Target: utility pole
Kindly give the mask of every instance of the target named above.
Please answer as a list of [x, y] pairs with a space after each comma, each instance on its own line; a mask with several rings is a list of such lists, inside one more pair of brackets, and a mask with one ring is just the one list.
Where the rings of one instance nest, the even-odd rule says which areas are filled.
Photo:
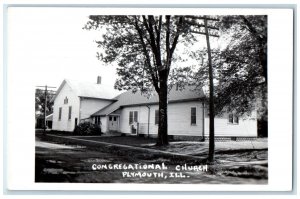
[[44, 103], [44, 127], [43, 125], [44, 132], [45, 134], [46, 130], [47, 122], [46, 122], [47, 106], [47, 96], [48, 96], [47, 92], [48, 90], [46, 89], [51, 88], [55, 88], [57, 87], [50, 86], [44, 85], [46, 86], [35, 86], [37, 87], [41, 88], [40, 87], [44, 88], [43, 92], [44, 91], [45, 102]]
[[[208, 58], [209, 76], [209, 150], [208, 161], [211, 163], [215, 162], [214, 161], [214, 156], [215, 144], [214, 139], [215, 139], [214, 118], [215, 114], [214, 105], [214, 96], [213, 75], [213, 71], [211, 53], [210, 42], [209, 38], [210, 36], [215, 37], [220, 37], [216, 34], [213, 34], [208, 31], [211, 30], [218, 30], [218, 28], [212, 25], [208, 25], [208, 21], [218, 21], [220, 20], [214, 18], [210, 18], [206, 16], [186, 16], [185, 17], [194, 20], [192, 21], [184, 21], [188, 24], [195, 28], [200, 29], [196, 31], [195, 30], [191, 30], [192, 33], [205, 35], [206, 37], [207, 49]], [[205, 23], [204, 24], [200, 24], [197, 20], [201, 20]], [[200, 30], [202, 29], [200, 28], [204, 28], [204, 32]]]

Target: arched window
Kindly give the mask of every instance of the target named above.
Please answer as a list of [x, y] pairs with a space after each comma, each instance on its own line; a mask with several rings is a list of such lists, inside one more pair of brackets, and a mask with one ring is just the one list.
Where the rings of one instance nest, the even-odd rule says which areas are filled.
[[67, 95], [64, 100], [64, 104], [68, 104], [68, 100]]

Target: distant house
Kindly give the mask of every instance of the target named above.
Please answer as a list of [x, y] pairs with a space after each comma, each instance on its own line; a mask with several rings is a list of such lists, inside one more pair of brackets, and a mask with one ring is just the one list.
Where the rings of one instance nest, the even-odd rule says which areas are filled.
[[106, 86], [101, 84], [101, 79], [100, 75], [97, 79], [97, 83], [81, 82], [65, 79], [63, 81], [58, 89], [54, 98], [53, 119], [52, 130], [63, 131], [73, 131], [76, 125], [77, 125], [81, 122], [90, 120], [90, 116], [98, 110], [103, 108], [115, 101], [114, 97], [116, 97], [120, 92], [115, 90], [111, 87]]
[[[93, 123], [100, 124], [103, 132], [114, 131], [118, 131], [122, 133], [134, 135], [148, 135], [155, 137], [158, 131], [158, 96], [154, 95], [149, 99], [140, 93], [139, 92], [133, 93], [130, 90], [113, 98], [114, 102], [91, 115]], [[205, 97], [202, 91], [195, 91], [192, 87], [187, 87], [183, 90], [178, 90], [174, 87], [170, 92], [168, 98], [168, 134], [172, 136], [194, 136], [205, 137], [209, 136], [209, 119], [207, 113], [207, 109], [204, 102]], [[215, 135], [221, 137], [257, 137], [257, 124], [256, 115], [254, 114], [250, 117], [240, 117], [232, 113], [227, 113], [215, 118]]]
[[[36, 119], [36, 126], [34, 126], [38, 129], [43, 129], [45, 126], [45, 120], [44, 115], [40, 114]], [[46, 128], [48, 129], [52, 129], [53, 114], [50, 114], [46, 116]]]
[[[130, 135], [142, 135], [154, 137], [157, 136], [158, 128], [158, 119], [159, 115], [158, 108], [158, 96], [154, 94], [149, 99], [139, 92], [133, 93], [129, 91], [120, 94], [112, 88], [109, 88], [101, 84], [83, 83], [68, 80], [64, 80], [57, 92], [54, 103], [53, 124], [52, 130], [67, 131], [73, 131], [76, 125], [80, 122], [87, 121], [95, 123], [101, 127], [102, 132], [106, 132], [115, 131]], [[170, 92], [168, 96], [168, 134], [172, 136], [188, 136], [207, 137], [209, 134], [209, 120], [207, 110], [205, 103], [205, 97], [202, 91], [196, 91], [191, 87], [187, 87], [183, 90], [178, 90], [175, 86]], [[215, 136], [224, 137], [257, 137], [257, 122], [255, 113], [250, 117], [242, 117], [232, 113], [226, 113], [219, 117], [215, 117]]]
[[47, 128], [52, 129], [53, 119], [53, 114], [48, 114], [50, 115], [46, 116], [46, 124]]

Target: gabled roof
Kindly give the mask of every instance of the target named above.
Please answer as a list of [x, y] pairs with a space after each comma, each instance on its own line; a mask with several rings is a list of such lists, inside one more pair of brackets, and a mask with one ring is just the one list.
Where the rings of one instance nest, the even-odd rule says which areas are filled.
[[[115, 111], [122, 107], [128, 106], [141, 105], [156, 104], [159, 102], [157, 94], [153, 95], [149, 99], [145, 96], [140, 93], [141, 92], [132, 93], [132, 91], [128, 91], [126, 92], [121, 94], [114, 98], [117, 101], [101, 109], [92, 115], [93, 116], [102, 116], [110, 114]], [[206, 97], [205, 96], [203, 92], [204, 91], [195, 90], [195, 88], [190, 86], [188, 86], [184, 88], [186, 89], [181, 90], [177, 90], [173, 86], [173, 88], [169, 93], [168, 98], [168, 102], [170, 103], [184, 101], [188, 101], [199, 100]]]
[[87, 82], [81, 82], [74, 80], [65, 79], [61, 84], [58, 90], [57, 91], [55, 96], [53, 100], [55, 100], [56, 96], [58, 95], [65, 84], [68, 84], [77, 96], [80, 97], [93, 98], [102, 99], [111, 100], [119, 94], [120, 94], [120, 91], [115, 90], [112, 86], [108, 86], [106, 85], [93, 83]]

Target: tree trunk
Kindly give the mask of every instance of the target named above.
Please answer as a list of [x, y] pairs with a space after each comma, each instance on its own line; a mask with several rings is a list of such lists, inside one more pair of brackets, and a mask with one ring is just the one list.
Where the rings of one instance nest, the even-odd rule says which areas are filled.
[[168, 95], [167, 74], [167, 70], [164, 70], [160, 72], [160, 89], [158, 94], [159, 96], [159, 121], [158, 132], [157, 145], [160, 146], [168, 145], [168, 120], [167, 116], [168, 100]]

